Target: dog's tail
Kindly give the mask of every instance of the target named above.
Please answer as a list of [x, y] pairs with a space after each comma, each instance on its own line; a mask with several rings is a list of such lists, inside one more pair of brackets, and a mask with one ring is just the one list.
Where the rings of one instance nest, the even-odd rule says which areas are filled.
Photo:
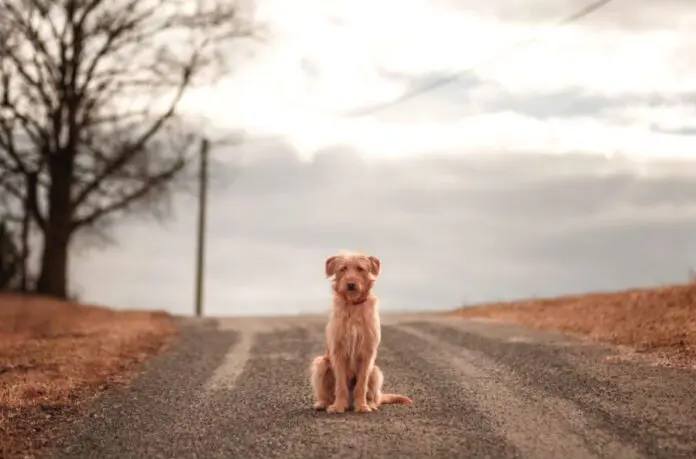
[[380, 404], [391, 404], [412, 405], [413, 401], [408, 397], [404, 395], [387, 393], [383, 393], [380, 398]]

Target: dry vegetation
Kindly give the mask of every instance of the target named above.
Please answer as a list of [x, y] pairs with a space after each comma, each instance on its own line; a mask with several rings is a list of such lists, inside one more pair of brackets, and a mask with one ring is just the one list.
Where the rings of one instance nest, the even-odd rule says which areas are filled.
[[56, 435], [65, 424], [79, 412], [84, 403], [99, 392], [126, 381], [133, 375], [138, 363], [161, 350], [176, 330], [169, 314], [158, 312], [134, 311], [116, 311], [105, 308], [17, 295], [0, 295], [0, 458], [30, 457]]
[[604, 292], [545, 299], [536, 299], [460, 308], [455, 314], [467, 317], [480, 317], [516, 323], [541, 329], [554, 329], [583, 335], [597, 341], [630, 346], [636, 351], [659, 359], [662, 363], [682, 365], [696, 368], [696, 282], [652, 288], [634, 289], [616, 292]]

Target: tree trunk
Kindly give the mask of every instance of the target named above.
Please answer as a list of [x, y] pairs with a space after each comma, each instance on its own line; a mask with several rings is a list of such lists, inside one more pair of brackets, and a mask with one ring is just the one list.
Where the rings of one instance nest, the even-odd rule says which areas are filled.
[[43, 233], [44, 239], [43, 250], [41, 258], [41, 269], [39, 278], [36, 288], [37, 293], [48, 295], [63, 299], [67, 298], [68, 292], [69, 245], [72, 233], [72, 210], [71, 195], [73, 168], [72, 159], [63, 155], [57, 155], [51, 161], [50, 167], [51, 185], [49, 189], [48, 204], [49, 202], [48, 217]]
[[53, 227], [50, 221], [44, 234], [44, 244], [41, 259], [41, 270], [38, 282], [36, 288], [37, 293], [48, 295], [63, 299], [68, 298], [68, 282], [69, 248], [70, 236], [62, 229], [53, 224]]

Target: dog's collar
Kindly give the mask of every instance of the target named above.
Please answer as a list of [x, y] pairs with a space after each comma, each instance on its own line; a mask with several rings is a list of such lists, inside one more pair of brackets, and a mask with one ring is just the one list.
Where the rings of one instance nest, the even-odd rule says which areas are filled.
[[349, 301], [349, 304], [352, 306], [359, 306], [365, 304], [368, 300], [369, 296], [368, 298], [367, 296], [362, 298], [357, 301]]
[[368, 293], [364, 294], [359, 297], [354, 301], [349, 300], [347, 297], [344, 297], [347, 303], [351, 305], [352, 306], [359, 306], [363, 305], [367, 303], [371, 296], [372, 295], [368, 292]]
[[360, 296], [356, 300], [352, 300], [346, 295], [342, 293], [337, 292], [342, 298], [345, 303], [350, 306], [360, 306], [366, 304], [370, 298], [370, 294]]

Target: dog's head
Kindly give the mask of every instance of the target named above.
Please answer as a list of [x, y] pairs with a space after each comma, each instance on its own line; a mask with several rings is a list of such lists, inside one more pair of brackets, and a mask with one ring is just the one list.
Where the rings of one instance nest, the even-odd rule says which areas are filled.
[[334, 277], [333, 282], [333, 287], [336, 292], [351, 302], [358, 303], [364, 300], [369, 295], [376, 278], [379, 274], [381, 269], [381, 262], [377, 257], [358, 253], [341, 253], [328, 257], [325, 262], [325, 272], [327, 277]]

